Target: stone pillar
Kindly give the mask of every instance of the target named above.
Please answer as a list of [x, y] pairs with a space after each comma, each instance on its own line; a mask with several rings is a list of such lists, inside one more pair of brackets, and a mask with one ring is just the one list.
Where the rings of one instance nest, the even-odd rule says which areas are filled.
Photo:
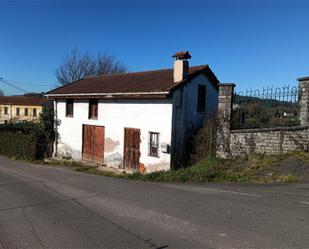
[[231, 156], [230, 149], [230, 136], [232, 111], [233, 97], [234, 90], [235, 84], [231, 83], [227, 83], [229, 84], [219, 84], [219, 97], [218, 95], [219, 101], [218, 105], [217, 136], [217, 156], [221, 157], [222, 158], [227, 158]]
[[300, 125], [303, 126], [308, 126], [309, 124], [309, 77], [305, 77], [297, 79], [299, 82], [299, 113]]

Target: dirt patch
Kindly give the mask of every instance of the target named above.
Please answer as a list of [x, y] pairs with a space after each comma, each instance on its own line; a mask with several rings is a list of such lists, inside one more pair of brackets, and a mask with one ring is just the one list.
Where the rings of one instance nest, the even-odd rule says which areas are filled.
[[280, 175], [286, 175], [291, 174], [289, 175], [294, 175], [300, 178], [300, 180], [304, 181], [309, 182], [309, 162], [303, 160], [299, 158], [294, 157], [290, 157], [279, 162], [278, 164], [277, 173]]

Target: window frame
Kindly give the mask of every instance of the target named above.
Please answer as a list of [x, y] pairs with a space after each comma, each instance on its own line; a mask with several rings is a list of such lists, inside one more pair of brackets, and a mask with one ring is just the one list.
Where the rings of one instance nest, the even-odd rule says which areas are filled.
[[33, 117], [37, 117], [37, 109], [35, 108], [34, 107], [32, 111]]
[[206, 111], [206, 101], [207, 87], [204, 85], [198, 85], [198, 90], [197, 107], [197, 112], [200, 113], [205, 113]]
[[[149, 141], [148, 145], [149, 143], [148, 150], [148, 156], [153, 157], [159, 158], [159, 138], [160, 134], [159, 132], [155, 132], [149, 131]], [[153, 153], [153, 148], [156, 148], [156, 153]], [[156, 137], [154, 141], [153, 139], [153, 135], [154, 136]]]
[[16, 109], [16, 116], [20, 116], [20, 108], [18, 106]]
[[[74, 117], [74, 99], [66, 99], [66, 108], [65, 113], [66, 117]], [[68, 107], [72, 106], [71, 107], [71, 108]]]
[[27, 117], [29, 113], [29, 112], [28, 108], [24, 108], [24, 116], [26, 116]]
[[[98, 118], [98, 109], [99, 103], [98, 99], [89, 99], [88, 104], [88, 119], [97, 120]], [[93, 109], [91, 108], [95, 107], [95, 110], [93, 114]]]
[[6, 105], [4, 108], [4, 115], [8, 115], [8, 107]]

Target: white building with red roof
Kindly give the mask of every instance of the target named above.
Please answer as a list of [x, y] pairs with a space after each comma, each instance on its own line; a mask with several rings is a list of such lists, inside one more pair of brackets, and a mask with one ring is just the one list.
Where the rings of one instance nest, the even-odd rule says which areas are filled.
[[177, 167], [182, 166], [187, 150], [187, 145], [193, 134], [201, 128], [206, 120], [217, 110], [218, 102], [218, 80], [208, 65], [189, 67], [190, 54], [186, 52], [178, 52], [173, 56], [175, 59], [174, 68], [170, 69], [91, 77], [84, 78], [46, 93], [48, 98], [53, 100], [55, 109], [57, 138], [55, 142], [55, 157], [69, 157], [75, 160], [83, 160], [131, 171], [142, 171], [151, 172], [161, 170], [169, 170], [172, 166]]

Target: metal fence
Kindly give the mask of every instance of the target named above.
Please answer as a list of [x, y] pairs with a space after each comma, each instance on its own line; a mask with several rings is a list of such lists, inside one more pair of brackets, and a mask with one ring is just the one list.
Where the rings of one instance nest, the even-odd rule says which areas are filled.
[[299, 111], [298, 107], [299, 93], [297, 86], [286, 86], [282, 87], [263, 87], [261, 90], [257, 89], [248, 89], [244, 91], [234, 92], [233, 101], [232, 121], [231, 123], [232, 129], [268, 128], [273, 127], [280, 127], [295, 126], [299, 125], [299, 119], [298, 115]]

